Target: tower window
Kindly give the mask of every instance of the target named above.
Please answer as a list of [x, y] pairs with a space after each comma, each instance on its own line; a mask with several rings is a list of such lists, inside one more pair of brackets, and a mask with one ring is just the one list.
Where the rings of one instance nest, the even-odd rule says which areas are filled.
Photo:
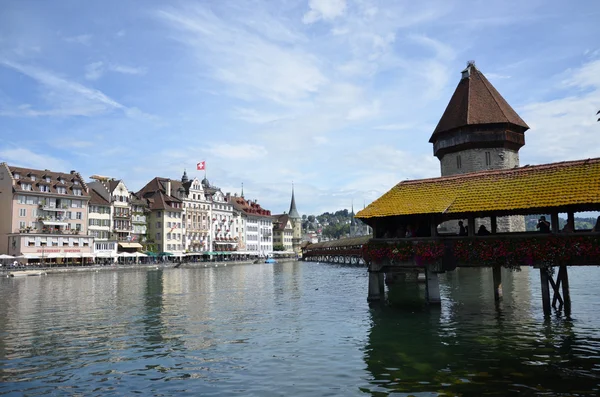
[[457, 168], [460, 169], [462, 168], [462, 164], [461, 157], [459, 154], [456, 158], [457, 162]]
[[485, 154], [485, 162], [486, 166], [491, 166], [491, 153], [486, 151]]

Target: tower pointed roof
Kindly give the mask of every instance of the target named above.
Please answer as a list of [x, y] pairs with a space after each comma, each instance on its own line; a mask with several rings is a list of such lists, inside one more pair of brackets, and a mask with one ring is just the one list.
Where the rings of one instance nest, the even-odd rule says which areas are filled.
[[432, 135], [429, 142], [434, 143], [439, 134], [466, 126], [488, 124], [512, 124], [518, 127], [523, 132], [530, 128], [514, 110], [480, 71], [476, 67], [472, 60], [462, 72], [462, 77], [450, 101]]
[[301, 218], [296, 208], [296, 206], [294, 194], [294, 188], [292, 185], [292, 195], [290, 207], [288, 214], [290, 218], [297, 218], [297, 219]]

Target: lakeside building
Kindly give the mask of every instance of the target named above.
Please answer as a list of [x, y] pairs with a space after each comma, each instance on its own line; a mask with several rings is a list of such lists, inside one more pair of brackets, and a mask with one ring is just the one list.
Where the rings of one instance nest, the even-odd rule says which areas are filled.
[[88, 234], [88, 205], [90, 198], [89, 188], [79, 173], [75, 171], [67, 173], [10, 166], [4, 162], [0, 164], [0, 237], [0, 253], [36, 259], [53, 258], [73, 258], [91, 256], [93, 247], [93, 237]]
[[90, 189], [90, 199], [88, 207], [88, 233], [94, 237], [94, 254], [99, 258], [116, 258], [117, 254], [117, 245], [118, 241], [114, 239], [111, 233], [111, 209], [110, 202], [93, 189]]
[[244, 254], [248, 254], [252, 256], [262, 256], [267, 257], [272, 255], [274, 242], [273, 237], [273, 218], [270, 211], [263, 208], [258, 204], [257, 200], [246, 200], [242, 191], [241, 196], [226, 194], [227, 201], [231, 203], [239, 216], [235, 223], [235, 234], [234, 239], [238, 239], [238, 251]]
[[131, 214], [131, 222], [132, 226], [131, 237], [131, 242], [141, 244], [143, 249], [148, 249], [147, 244], [147, 216], [149, 212], [148, 204], [146, 200], [141, 199], [134, 194], [130, 192]]
[[177, 193], [177, 197], [182, 200], [183, 206], [183, 238], [182, 242], [184, 251], [196, 253], [208, 252], [210, 247], [210, 219], [211, 203], [207, 198], [202, 184], [197, 178], [189, 179], [185, 170], [180, 181], [172, 181], [173, 187]]
[[274, 216], [273, 229], [274, 236], [273, 237], [273, 242], [274, 246], [283, 247], [283, 252], [288, 253], [294, 253], [293, 244], [293, 238], [294, 228], [291, 220], [289, 214], [280, 214]]
[[167, 252], [177, 256], [182, 256], [184, 252], [183, 239], [183, 201], [173, 195], [172, 186], [172, 181], [167, 178], [155, 177], [138, 192], [136, 193], [136, 197], [145, 200], [148, 204], [147, 228], [148, 242], [154, 246], [158, 252]]
[[130, 193], [123, 181], [111, 178], [95, 175], [91, 176], [92, 182], [88, 182], [88, 186], [95, 192], [105, 200], [109, 202], [110, 208], [110, 225], [111, 227], [109, 240], [117, 240], [119, 251], [130, 252], [140, 250], [143, 246], [137, 241], [133, 241], [132, 207], [131, 202], [132, 193]]
[[[206, 177], [200, 182], [205, 193], [206, 197], [210, 202], [210, 237], [209, 246], [211, 252], [236, 251], [238, 248], [238, 241], [234, 239], [234, 224], [236, 216], [232, 203], [228, 202], [224, 193], [217, 186], [211, 185]], [[239, 227], [242, 225], [238, 223]]]

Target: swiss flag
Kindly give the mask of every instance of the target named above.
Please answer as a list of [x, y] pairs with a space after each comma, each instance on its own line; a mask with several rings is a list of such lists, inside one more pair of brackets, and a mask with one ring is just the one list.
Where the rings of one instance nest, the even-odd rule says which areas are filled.
[[205, 161], [201, 161], [203, 162], [198, 162], [197, 165], [197, 170], [205, 170]]

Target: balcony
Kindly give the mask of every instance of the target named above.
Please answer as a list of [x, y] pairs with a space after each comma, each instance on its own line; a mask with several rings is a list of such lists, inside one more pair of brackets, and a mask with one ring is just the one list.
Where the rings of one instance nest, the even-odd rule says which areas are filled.
[[45, 226], [61, 226], [65, 227], [69, 225], [68, 224], [67, 219], [66, 219], [62, 217], [42, 217], [38, 218], [39, 223], [40, 222]]
[[115, 213], [114, 216], [115, 218], [128, 219], [130, 218], [130, 213]]
[[71, 235], [92, 236], [88, 233], [84, 233], [80, 230], [74, 229], [73, 230], [69, 229], [63, 229], [45, 228], [40, 229], [31, 228], [19, 229], [15, 230], [14, 233], [25, 234], [41, 234], [48, 235], [46, 234], [59, 235]]
[[44, 204], [39, 204], [38, 208], [44, 211], [54, 211], [54, 212], [58, 211], [62, 212], [67, 210], [68, 208], [68, 206], [64, 205]]
[[123, 226], [115, 226], [113, 230], [113, 232], [118, 233], [129, 232], [133, 231], [133, 227], [131, 226], [121, 225]]

